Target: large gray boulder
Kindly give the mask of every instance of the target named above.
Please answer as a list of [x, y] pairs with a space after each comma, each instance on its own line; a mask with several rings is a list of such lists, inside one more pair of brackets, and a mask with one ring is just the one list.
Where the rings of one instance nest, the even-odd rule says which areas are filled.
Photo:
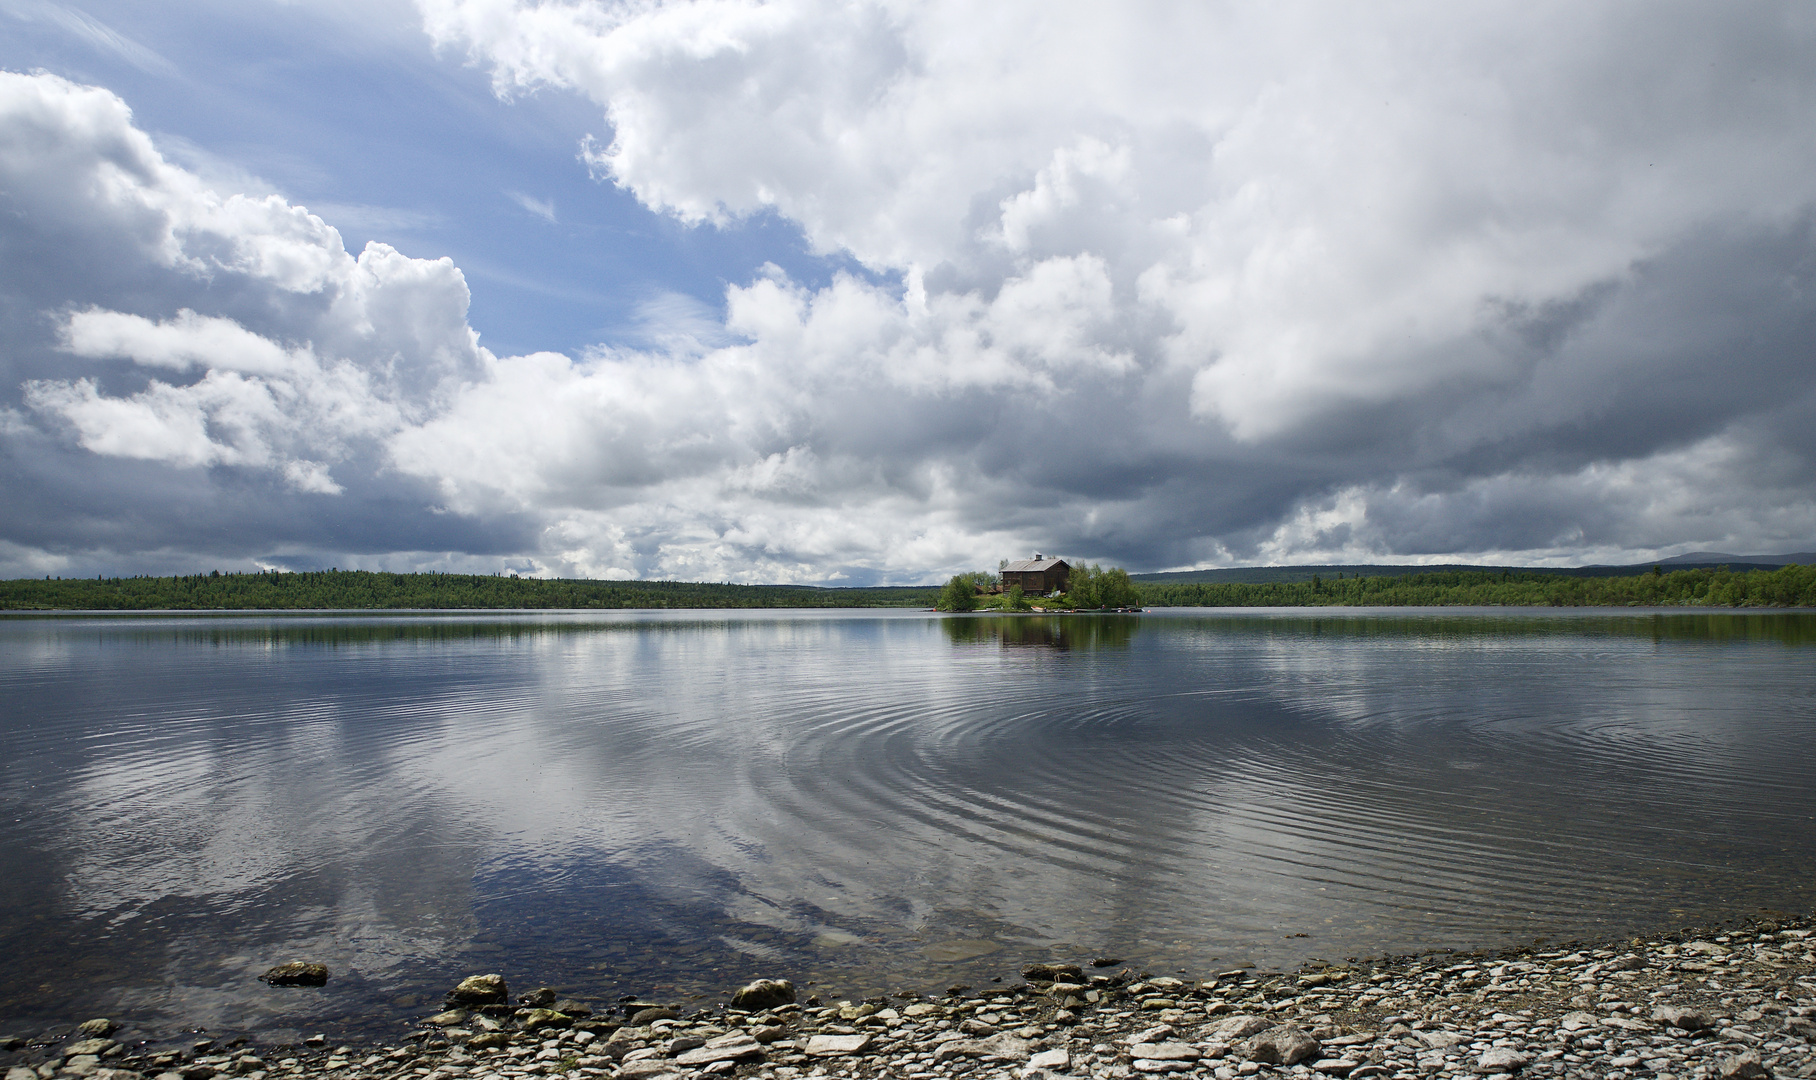
[[447, 995], [447, 1005], [452, 1006], [463, 1006], [467, 1007], [509, 1004], [510, 999], [507, 985], [503, 977], [497, 974], [473, 975], [464, 979]]
[[1291, 1066], [1315, 1057], [1321, 1052], [1321, 1043], [1306, 1031], [1294, 1025], [1288, 1024], [1270, 1028], [1253, 1037], [1249, 1043], [1247, 1056], [1252, 1061], [1264, 1064]]
[[789, 980], [757, 979], [735, 992], [731, 1002], [734, 1007], [755, 1012], [795, 1003], [797, 999], [795, 986]]
[[1212, 1041], [1231, 1042], [1249, 1037], [1265, 1030], [1272, 1026], [1272, 1021], [1257, 1016], [1243, 1014], [1227, 1017], [1217, 1022], [1206, 1034]]

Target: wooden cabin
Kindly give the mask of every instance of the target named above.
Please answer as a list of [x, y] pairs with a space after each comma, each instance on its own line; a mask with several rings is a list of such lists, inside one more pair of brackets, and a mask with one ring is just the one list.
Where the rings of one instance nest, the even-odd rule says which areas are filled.
[[1063, 592], [1067, 587], [1071, 567], [1064, 560], [1044, 557], [1037, 552], [1032, 559], [1011, 562], [1000, 571], [1001, 588], [1005, 591], [1018, 584], [1025, 595], [1042, 596], [1055, 592]]

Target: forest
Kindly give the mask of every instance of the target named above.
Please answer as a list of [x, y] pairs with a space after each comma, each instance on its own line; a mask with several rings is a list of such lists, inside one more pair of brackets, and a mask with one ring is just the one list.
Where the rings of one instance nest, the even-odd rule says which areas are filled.
[[[776, 608], [934, 607], [941, 595], [941, 587], [832, 588], [704, 583], [546, 579], [500, 576], [329, 570], [304, 572], [213, 573], [185, 576], [76, 579], [59, 578], [0, 580], [0, 610], [186, 610]], [[1466, 606], [1627, 606], [1816, 607], [1816, 566], [1789, 566], [1773, 571], [1684, 570], [1619, 577], [1578, 578], [1543, 572], [1435, 572], [1260, 583], [1132, 583], [1135, 603], [1145, 607]], [[1104, 587], [1122, 588], [1128, 577], [1115, 570], [1102, 572]]]
[[188, 576], [75, 579], [27, 579], [0, 581], [0, 610], [91, 610], [572, 609], [932, 607], [938, 588], [836, 588], [672, 582], [541, 579], [507, 576], [331, 570], [302, 572], [211, 573]]
[[1582, 578], [1542, 572], [1438, 572], [1325, 579], [1315, 575], [1310, 581], [1253, 583], [1136, 584], [1144, 606], [1260, 607], [1265, 606], [1629, 606], [1816, 607], [1816, 567], [1794, 565], [1771, 571], [1730, 572], [1726, 568], [1651, 572], [1632, 576]]

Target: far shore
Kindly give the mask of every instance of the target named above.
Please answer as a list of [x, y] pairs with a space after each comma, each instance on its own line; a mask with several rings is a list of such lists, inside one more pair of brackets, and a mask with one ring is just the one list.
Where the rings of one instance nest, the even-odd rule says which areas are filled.
[[[318, 572], [207, 573], [186, 576], [0, 580], [0, 611], [68, 612], [190, 610], [252, 611], [557, 610], [567, 611], [798, 608], [930, 608], [940, 603], [942, 586], [832, 587], [687, 582], [556, 579], [504, 576], [330, 570]], [[1251, 582], [1132, 581], [1132, 607], [1663, 607], [1705, 609], [1816, 608], [1816, 566], [1788, 565], [1774, 570], [1684, 569], [1617, 576], [1572, 576], [1563, 572], [1450, 570], [1345, 576]], [[1088, 594], [1050, 605], [1061, 607], [1110, 599], [1109, 594]]]

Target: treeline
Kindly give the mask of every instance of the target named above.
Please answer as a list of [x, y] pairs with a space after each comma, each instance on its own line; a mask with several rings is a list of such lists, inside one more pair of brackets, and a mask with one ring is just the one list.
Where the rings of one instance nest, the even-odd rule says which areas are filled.
[[938, 588], [828, 588], [672, 582], [572, 580], [500, 576], [331, 570], [318, 572], [213, 573], [194, 576], [0, 581], [0, 610], [457, 609], [526, 609], [931, 607]]
[[1816, 566], [1789, 566], [1776, 570], [1733, 573], [1725, 569], [1695, 569], [1617, 577], [1577, 578], [1539, 572], [1444, 572], [1313, 580], [1300, 582], [1157, 584], [1135, 583], [1143, 606], [1263, 607], [1268, 606], [1710, 606], [1741, 607], [1816, 606]]
[[[933, 607], [941, 594], [939, 587], [835, 588], [672, 582], [632, 582], [335, 570], [318, 572], [0, 581], [0, 610], [165, 610], [789, 608]], [[1816, 607], [1816, 566], [1789, 566], [1773, 571], [1684, 570], [1623, 577], [1579, 578], [1536, 572], [1443, 572], [1263, 583], [1131, 583], [1118, 570], [1086, 575], [1079, 584], [1102, 588], [1077, 606], [1120, 606], [1124, 587], [1134, 590], [1130, 602], [1147, 607], [1466, 606], [1619, 606]]]

